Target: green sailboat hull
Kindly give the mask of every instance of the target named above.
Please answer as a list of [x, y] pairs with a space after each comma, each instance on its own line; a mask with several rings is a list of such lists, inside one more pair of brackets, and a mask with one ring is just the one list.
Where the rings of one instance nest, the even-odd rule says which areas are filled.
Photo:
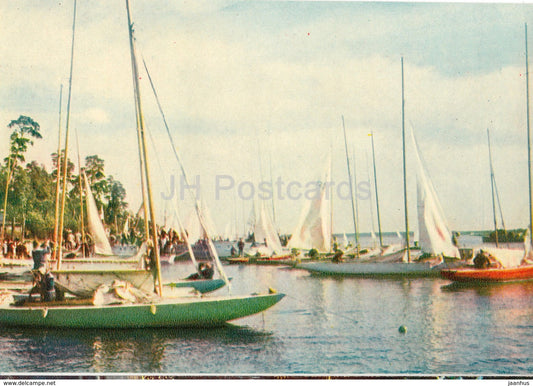
[[275, 293], [274, 294], [241, 296], [168, 299], [146, 304], [114, 305], [97, 306], [93, 305], [55, 305], [51, 303], [44, 303], [37, 306], [25, 306], [3, 305], [0, 309], [0, 326], [60, 328], [139, 328], [162, 327], [208, 327], [219, 326], [231, 321], [261, 312], [271, 307], [280, 301], [286, 295]]

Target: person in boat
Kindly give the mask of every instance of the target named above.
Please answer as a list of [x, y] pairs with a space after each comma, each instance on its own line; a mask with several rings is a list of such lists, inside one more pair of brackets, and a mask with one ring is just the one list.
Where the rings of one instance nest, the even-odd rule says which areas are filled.
[[491, 254], [486, 251], [482, 250], [480, 250], [478, 254], [475, 257], [473, 261], [475, 268], [482, 269], [493, 268], [497, 268], [501, 267], [501, 265]]
[[243, 256], [244, 252], [243, 253], [244, 249], [244, 245], [245, 245], [243, 240], [244, 239], [240, 238], [238, 243], [239, 255], [241, 257]]
[[235, 257], [236, 255], [237, 250], [236, 250], [234, 246], [232, 245], [230, 252], [231, 256], [231, 257]]
[[29, 299], [31, 300], [32, 295], [35, 293], [39, 293], [42, 302], [49, 302], [54, 300], [56, 296], [55, 287], [55, 281], [53, 276], [51, 272], [45, 270], [45, 267], [41, 267], [38, 269], [32, 270], [33, 280], [33, 286], [29, 293]]
[[187, 280], [198, 280], [203, 278], [203, 272], [205, 268], [205, 263], [201, 262], [198, 266], [198, 272], [195, 273], [190, 275], [185, 279]]
[[214, 269], [211, 263], [207, 262], [204, 266], [204, 268], [200, 271], [200, 275], [201, 273], [203, 279], [212, 279], [214, 275]]
[[458, 243], [459, 233], [457, 232], [453, 232], [452, 238], [452, 242], [455, 247], [459, 247], [459, 241]]
[[153, 244], [150, 239], [147, 243], [147, 253], [145, 259], [145, 264], [146, 270], [151, 271], [155, 274], [157, 269], [156, 265], [156, 263], [157, 265], [155, 253], [156, 254], [154, 247], [153, 249]]
[[51, 252], [50, 242], [51, 241], [47, 240], [41, 245], [40, 249], [33, 249], [32, 252], [32, 258], [34, 262], [33, 270], [38, 270], [41, 268], [46, 266], [47, 260]]
[[336, 249], [334, 256], [332, 259], [332, 262], [336, 263], [340, 263], [343, 262], [343, 251], [339, 249]]

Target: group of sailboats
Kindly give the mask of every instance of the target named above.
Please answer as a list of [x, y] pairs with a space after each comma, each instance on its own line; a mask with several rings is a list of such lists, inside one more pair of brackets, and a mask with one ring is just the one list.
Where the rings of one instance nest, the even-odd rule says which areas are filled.
[[[479, 251], [473, 250], [472, 257], [474, 261], [462, 256], [448, 227], [435, 190], [422, 161], [421, 153], [411, 127], [411, 136], [417, 169], [418, 248], [411, 248], [408, 209], [406, 168], [406, 138], [404, 104], [403, 57], [402, 59], [402, 141], [404, 194], [405, 242], [404, 248], [396, 252], [388, 253], [380, 238], [381, 253], [364, 256], [358, 254], [359, 249], [355, 248], [351, 251], [356, 258], [340, 262], [319, 261], [299, 264], [297, 267], [316, 274], [369, 276], [439, 276], [453, 281], [475, 283], [498, 282], [533, 279], [533, 264], [530, 232], [528, 230], [524, 248], [513, 249], [499, 246], [496, 238], [496, 248], [481, 247]], [[529, 230], [533, 229], [533, 210], [529, 110], [529, 78], [527, 54], [527, 25], [526, 28], [526, 57], [528, 160], [530, 219]], [[490, 136], [489, 138], [489, 154], [491, 165], [491, 185], [493, 196], [493, 209], [495, 221], [495, 236], [499, 235], [496, 219], [496, 209], [494, 201], [495, 185], [490, 148]], [[482, 267], [476, 262], [477, 256], [487, 256], [487, 264]], [[355, 234], [357, 236], [356, 214], [352, 203]], [[350, 169], [348, 164], [348, 173], [350, 178]]]
[[[417, 198], [419, 241], [420, 249], [413, 249], [410, 244], [410, 236], [407, 194], [406, 161], [406, 133], [404, 121], [403, 68], [403, 57], [402, 60], [402, 135], [404, 183], [405, 247], [396, 251], [390, 251], [383, 247], [380, 228], [380, 252], [360, 255], [358, 245], [353, 251], [356, 258], [341, 262], [311, 262], [298, 265], [299, 268], [305, 269], [313, 273], [338, 275], [383, 276], [391, 275], [412, 276], [438, 276], [440, 268], [444, 267], [450, 262], [454, 263], [460, 260], [459, 250], [452, 242], [452, 237], [447, 225], [435, 191], [424, 169], [417, 144], [412, 129], [411, 134], [413, 145], [413, 150], [417, 163]], [[357, 235], [356, 215], [355, 208], [352, 203], [355, 234]], [[351, 180], [350, 170], [348, 162], [348, 172]]]
[[[52, 285], [68, 294], [54, 300], [43, 297], [36, 299], [31, 294], [16, 297], [12, 302], [7, 297], [0, 307], [0, 325], [90, 328], [170, 327], [190, 326], [195, 327], [214, 326], [263, 311], [279, 302], [285, 296], [272, 290], [263, 295], [201, 297], [197, 292], [171, 291], [163, 287], [156, 221], [152, 195], [140, 89], [138, 68], [129, 1], [126, 0], [126, 5], [131, 58], [137, 129], [144, 201], [146, 232], [150, 236], [145, 245], [146, 249], [140, 260], [147, 265], [122, 271], [115, 266], [108, 269], [81, 269], [77, 266], [67, 270], [63, 269], [61, 248], [55, 256], [55, 269], [51, 270]], [[216, 255], [212, 241], [208, 236], [207, 241], [225, 285], [229, 284]], [[92, 210], [90, 186], [85, 178], [88, 210]], [[105, 233], [101, 234], [102, 229], [92, 229], [93, 235], [105, 244]], [[76, 4], [75, 0], [72, 48], [72, 56], [74, 52], [74, 36], [76, 13]], [[62, 234], [58, 231], [58, 246], [62, 245]], [[101, 252], [108, 255], [110, 250], [106, 244]], [[200, 223], [205, 223], [196, 205]], [[63, 186], [62, 206], [64, 206], [65, 186]], [[98, 226], [98, 222], [90, 218], [89, 223]], [[61, 218], [59, 228], [63, 227]]]

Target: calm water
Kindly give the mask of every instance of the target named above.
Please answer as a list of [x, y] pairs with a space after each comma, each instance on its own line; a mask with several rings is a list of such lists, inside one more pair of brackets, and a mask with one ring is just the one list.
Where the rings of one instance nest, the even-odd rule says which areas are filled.
[[[240, 294], [265, 291], [269, 286], [287, 294], [281, 302], [263, 314], [242, 319], [229, 327], [209, 330], [182, 330], [166, 329], [111, 331], [0, 329], [0, 369], [1, 373], [123, 373], [208, 374], [338, 374], [342, 375], [395, 374], [529, 375], [533, 373], [533, 283], [497, 285], [484, 288], [443, 289], [448, 282], [438, 279], [382, 280], [347, 278], [342, 279], [314, 277], [304, 271], [270, 266], [226, 266], [228, 275], [233, 278], [232, 294]], [[185, 264], [165, 265], [164, 278], [179, 277], [191, 269]], [[397, 329], [403, 324], [408, 332], [402, 335]]]

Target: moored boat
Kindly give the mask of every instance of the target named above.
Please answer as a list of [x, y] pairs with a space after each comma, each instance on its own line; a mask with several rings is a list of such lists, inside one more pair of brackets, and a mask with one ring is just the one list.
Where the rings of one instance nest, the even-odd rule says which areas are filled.
[[473, 267], [467, 267], [459, 269], [443, 269], [440, 273], [443, 278], [456, 282], [484, 283], [499, 282], [507, 282], [516, 281], [533, 280], [533, 264], [522, 265], [522, 266], [506, 268], [499, 267], [497, 268], [489, 268], [481, 269]]
[[170, 299], [157, 298], [145, 303], [141, 303], [99, 306], [92, 304], [90, 300], [70, 300], [47, 302], [30, 302], [19, 305], [13, 304], [4, 304], [0, 306], [0, 325], [5, 326], [31, 327], [70, 328], [137, 328], [160, 327], [211, 327], [223, 325], [230, 321], [262, 312], [277, 303], [283, 298], [284, 294], [273, 293], [262, 295], [215, 297], [201, 297], [195, 296]]

